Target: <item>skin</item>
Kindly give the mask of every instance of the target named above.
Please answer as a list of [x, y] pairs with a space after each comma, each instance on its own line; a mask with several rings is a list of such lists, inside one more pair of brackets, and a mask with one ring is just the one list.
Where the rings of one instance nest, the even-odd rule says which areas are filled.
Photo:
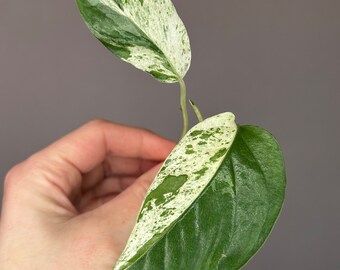
[[101, 120], [96, 120], [87, 124], [25, 160], [11, 169], [5, 178], [3, 204], [0, 225], [0, 268], [8, 270], [20, 269], [31, 270], [78, 270], [102, 270], [111, 269], [124, 248], [133, 227], [146, 192], [163, 161], [171, 151], [175, 144], [148, 131], [124, 126]]

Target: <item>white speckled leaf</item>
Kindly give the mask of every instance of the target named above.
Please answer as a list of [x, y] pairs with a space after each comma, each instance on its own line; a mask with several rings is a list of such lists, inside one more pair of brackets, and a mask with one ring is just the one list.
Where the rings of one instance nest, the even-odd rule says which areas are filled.
[[166, 234], [169, 229], [184, 213], [194, 202], [208, 185], [216, 173], [230, 148], [236, 135], [237, 127], [234, 120], [235, 118], [232, 113], [223, 113], [207, 119], [193, 127], [187, 134], [178, 144], [169, 156], [160, 170], [149, 190], [145, 199], [136, 224], [125, 249], [118, 261], [114, 269], [116, 270], [127, 269], [142, 256], [158, 241]]
[[170, 0], [76, 0], [82, 16], [90, 31], [113, 53], [125, 61], [150, 74], [162, 82], [175, 82], [184, 77], [190, 65], [191, 57], [191, 50], [188, 36], [184, 25]]

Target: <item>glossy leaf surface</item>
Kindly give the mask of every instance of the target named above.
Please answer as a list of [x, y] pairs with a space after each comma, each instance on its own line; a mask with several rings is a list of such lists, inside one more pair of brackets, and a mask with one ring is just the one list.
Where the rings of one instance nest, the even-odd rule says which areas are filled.
[[181, 140], [169, 156], [160, 170], [149, 190], [145, 200], [136, 225], [130, 237], [129, 242], [116, 266], [117, 269], [122, 269], [138, 259], [155, 243], [160, 240], [169, 229], [194, 202], [207, 186], [220, 166], [232, 143], [236, 134], [237, 129], [233, 113], [225, 113], [213, 117], [201, 122], [189, 131], [187, 135]]
[[189, 40], [185, 27], [178, 15], [171, 1], [172, 0], [77, 0], [78, 7], [84, 20], [92, 34], [97, 38], [112, 52], [121, 59], [150, 74], [157, 79], [163, 82], [175, 82], [184, 77], [190, 65], [191, 57], [191, 52]]
[[[236, 136], [232, 137], [233, 121], [225, 121], [226, 129], [220, 134], [216, 134], [217, 128], [210, 131], [208, 138], [216, 137], [212, 153], [207, 154], [210, 160], [217, 156], [217, 162], [208, 163], [206, 169], [197, 173], [199, 182], [202, 175], [208, 175], [208, 180], [204, 182], [203, 189], [198, 191], [194, 181], [189, 184], [191, 191], [186, 192], [189, 203], [185, 205], [183, 197], [179, 202], [184, 208], [166, 212], [163, 214], [169, 222], [161, 230], [157, 231], [157, 226], [166, 224], [160, 218], [162, 214], [156, 211], [153, 216], [147, 214], [152, 212], [154, 207], [166, 210], [163, 203], [170, 198], [174, 200], [193, 172], [198, 172], [195, 163], [192, 168], [188, 174], [180, 170], [178, 175], [162, 174], [161, 170], [145, 200], [136, 225], [126, 249], [114, 269], [144, 270], [173, 269], [200, 269], [205, 270], [214, 269], [233, 270], [240, 269], [256, 252], [262, 245], [268, 236], [278, 216], [283, 203], [285, 191], [285, 175], [282, 154], [276, 141], [271, 134], [260, 128], [252, 126], [242, 126], [238, 128]], [[175, 149], [168, 159], [172, 160], [180, 157], [179, 153], [183, 153], [184, 149], [196, 151], [199, 157], [192, 157], [196, 160], [205, 158], [199, 148], [206, 139], [207, 145], [205, 149], [209, 148], [210, 143], [201, 131], [200, 123], [198, 128], [190, 131]], [[226, 146], [220, 139], [221, 134], [225, 135], [225, 143], [228, 141], [233, 145], [221, 154], [215, 154]], [[154, 236], [148, 241], [135, 241], [132, 239], [145, 238], [145, 232], [154, 231]], [[166, 160], [163, 171], [175, 170], [181, 165], [173, 163], [174, 168]], [[198, 143], [193, 148], [187, 149], [190, 141]], [[143, 216], [148, 216], [150, 226], [143, 222]], [[173, 187], [176, 191], [167, 196]], [[213, 117], [201, 123], [212, 121]], [[154, 205], [149, 204], [154, 199]], [[143, 224], [143, 230], [138, 224]], [[169, 215], [175, 217], [173, 221]], [[134, 254], [131, 250], [138, 250]]]

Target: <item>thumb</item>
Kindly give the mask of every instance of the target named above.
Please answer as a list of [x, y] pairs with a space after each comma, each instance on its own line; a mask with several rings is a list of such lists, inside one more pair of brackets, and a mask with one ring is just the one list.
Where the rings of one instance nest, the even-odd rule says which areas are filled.
[[101, 218], [106, 220], [105, 225], [112, 230], [112, 228], [119, 228], [120, 233], [126, 234], [126, 240], [130, 234], [137, 219], [138, 212], [141, 209], [142, 203], [146, 195], [147, 191], [158, 172], [162, 164], [159, 164], [154, 167], [142, 175], [130, 186], [111, 201], [103, 205], [97, 209], [101, 212], [99, 215]]
[[159, 163], [148, 171], [142, 175], [128, 188], [122, 193], [119, 195], [123, 197], [122, 199], [129, 201], [132, 199], [138, 204], [140, 208], [149, 188], [154, 180], [154, 179], [159, 171], [163, 163]]

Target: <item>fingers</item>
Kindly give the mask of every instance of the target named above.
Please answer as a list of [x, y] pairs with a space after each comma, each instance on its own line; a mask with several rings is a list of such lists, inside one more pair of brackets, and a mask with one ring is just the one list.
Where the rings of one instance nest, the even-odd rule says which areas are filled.
[[72, 164], [82, 173], [86, 173], [90, 171], [103, 161], [108, 154], [115, 156], [131, 158], [138, 158], [161, 161], [165, 159], [174, 146], [174, 143], [145, 130], [120, 125], [101, 120], [93, 121], [68, 135], [56, 142], [39, 153], [39, 157], [54, 159], [58, 158], [66, 163]]
[[103, 164], [100, 165], [90, 172], [83, 177], [82, 191], [85, 192], [96, 187], [104, 178], [115, 176], [132, 176], [137, 177], [144, 173], [159, 163], [159, 162], [155, 161], [147, 160], [136, 158], [132, 158], [118, 157], [110, 155], [106, 159]]
[[83, 211], [86, 211], [72, 220], [75, 222], [84, 224], [86, 220], [90, 220], [90, 226], [96, 228], [98, 234], [103, 235], [108, 239], [113, 242], [117, 256], [121, 253], [135, 224], [141, 205], [148, 188], [149, 187], [160, 168], [160, 165], [157, 166], [148, 171], [138, 178], [128, 188], [118, 195], [112, 194], [105, 195], [95, 200], [90, 204], [84, 207]]
[[118, 195], [112, 200], [103, 205], [96, 210], [99, 217], [105, 221], [108, 227], [120, 226], [124, 225], [124, 230], [127, 236], [129, 235], [135, 223], [140, 208], [148, 189], [161, 166], [161, 164], [159, 164], [141, 176], [132, 184], [128, 188]]
[[115, 177], [110, 177], [103, 180], [98, 184], [94, 187], [85, 192], [82, 196], [80, 200], [77, 204], [77, 209], [81, 212], [87, 211], [88, 209], [92, 209], [99, 206], [105, 202], [101, 199], [109, 196], [114, 197], [118, 195], [133, 183], [136, 179], [136, 177], [132, 177], [126, 176], [122, 177], [114, 176]]
[[109, 156], [102, 165], [99, 166], [89, 173], [84, 176], [82, 187], [82, 195], [77, 206], [78, 210], [82, 212], [94, 209], [107, 201], [101, 198], [112, 198], [118, 195], [128, 187], [142, 174], [146, 172], [158, 164], [158, 162], [147, 160], [131, 158], [126, 158]]
[[[62, 193], [69, 197], [77, 196], [77, 191], [79, 191], [81, 186], [82, 175], [90, 172], [103, 162], [108, 154], [119, 157], [126, 158], [136, 158], [163, 161], [173, 148], [174, 143], [145, 130], [123, 126], [105, 121], [97, 120], [89, 123], [61, 139], [34, 155], [20, 166], [20, 176], [16, 175], [15, 179], [21, 179], [25, 178], [26, 181], [34, 177], [35, 181], [34, 183], [38, 183], [41, 187], [54, 189], [57, 187]], [[122, 165], [120, 169], [117, 163], [119, 171], [124, 167]], [[29, 183], [29, 187], [32, 188], [32, 183]], [[131, 163], [127, 165], [133, 167]]]
[[159, 164], [155, 166], [150, 170], [141, 176], [121, 194], [122, 196], [125, 200], [130, 200], [127, 198], [134, 198], [135, 202], [135, 203], [139, 204], [138, 206], [139, 208], [144, 199], [149, 188], [158, 172], [162, 165], [162, 163], [159, 163]]
[[[75, 203], [81, 195], [81, 189], [84, 175], [89, 173], [105, 160], [107, 155], [112, 155], [124, 158], [156, 160], [163, 161], [173, 148], [174, 143], [149, 132], [141, 129], [127, 127], [103, 121], [93, 121], [68, 135], [32, 156], [11, 170], [5, 181], [3, 205], [2, 217], [6, 216], [12, 222], [17, 222], [18, 219], [33, 223], [38, 219], [47, 217], [52, 222], [68, 219], [78, 214]], [[103, 172], [100, 168], [92, 174], [92, 179], [99, 179]], [[138, 207], [134, 210], [139, 212]], [[18, 209], [15, 211], [8, 209]], [[130, 164], [130, 168], [134, 166]]]
[[156, 161], [137, 158], [130, 158], [118, 157], [110, 155], [106, 158], [107, 169], [106, 174], [107, 172], [107, 176], [118, 175], [122, 175], [139, 176], [152, 168], [158, 164], [160, 160]]
[[99, 165], [89, 173], [83, 175], [82, 186], [81, 184], [82, 193], [94, 187], [104, 179], [106, 174], [106, 168], [105, 170], [106, 165], [102, 163], [102, 164]]
[[100, 197], [96, 198], [94, 198], [85, 204], [84, 202], [79, 208], [80, 213], [84, 213], [95, 209], [112, 200], [118, 195], [114, 193]]
[[[99, 166], [88, 174], [84, 176], [83, 185], [82, 189], [83, 193], [77, 206], [78, 210], [82, 212], [90, 208], [91, 210], [105, 202], [101, 198], [111, 196], [115, 197], [118, 195], [130, 186], [142, 174], [148, 171], [160, 163], [154, 161], [126, 158], [117, 158], [111, 157], [110, 161], [106, 160], [105, 165]], [[112, 168], [106, 171], [104, 176], [103, 174], [103, 166]], [[147, 190], [149, 183], [144, 186], [142, 190]]]

